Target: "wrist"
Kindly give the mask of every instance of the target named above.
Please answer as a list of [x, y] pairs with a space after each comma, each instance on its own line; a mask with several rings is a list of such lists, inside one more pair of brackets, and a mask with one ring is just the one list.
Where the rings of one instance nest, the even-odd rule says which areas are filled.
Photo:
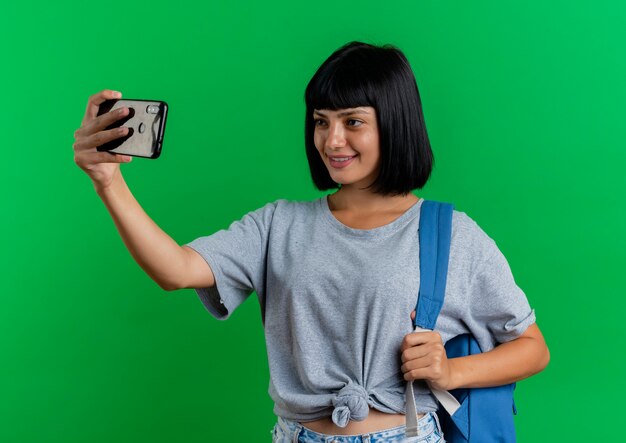
[[463, 386], [462, 377], [462, 372], [459, 366], [459, 358], [448, 358], [449, 377], [447, 390], [456, 389]]
[[103, 199], [118, 193], [120, 189], [124, 186], [125, 182], [121, 174], [116, 174], [109, 183], [105, 185], [96, 183], [95, 180], [93, 184], [96, 193]]

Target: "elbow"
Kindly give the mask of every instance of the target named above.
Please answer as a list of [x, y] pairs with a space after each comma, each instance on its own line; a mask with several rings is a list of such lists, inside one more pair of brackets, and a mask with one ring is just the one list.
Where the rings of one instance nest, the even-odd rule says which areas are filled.
[[173, 284], [169, 282], [157, 282], [160, 288], [167, 292], [171, 292], [181, 288], [177, 285]]
[[550, 361], [550, 353], [544, 338], [537, 325], [531, 325], [524, 334], [526, 339], [527, 338], [531, 340], [526, 342], [529, 344], [528, 350], [529, 372], [533, 375], [543, 371], [546, 368]]
[[534, 363], [535, 361], [534, 367], [531, 371], [531, 376], [537, 374], [541, 372], [546, 368], [549, 363], [550, 359], [550, 353], [548, 347], [542, 342], [542, 346], [537, 349], [535, 356]]
[[550, 361], [551, 356], [545, 339], [541, 333], [539, 343], [539, 356], [540, 356], [538, 365], [539, 367], [539, 372], [543, 371], [546, 368]]
[[539, 369], [538, 373], [542, 371], [546, 368], [550, 361], [550, 353], [548, 348], [544, 343], [544, 348], [541, 359], [540, 358]]

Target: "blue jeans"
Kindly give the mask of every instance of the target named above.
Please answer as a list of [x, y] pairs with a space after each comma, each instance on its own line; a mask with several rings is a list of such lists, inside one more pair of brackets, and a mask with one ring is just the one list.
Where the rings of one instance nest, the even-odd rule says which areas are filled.
[[430, 412], [418, 420], [419, 436], [408, 438], [405, 437], [405, 426], [403, 425], [388, 429], [366, 434], [354, 435], [332, 435], [317, 433], [305, 427], [300, 423], [279, 417], [277, 422], [272, 431], [273, 438], [271, 443], [445, 443], [439, 422], [436, 413]]

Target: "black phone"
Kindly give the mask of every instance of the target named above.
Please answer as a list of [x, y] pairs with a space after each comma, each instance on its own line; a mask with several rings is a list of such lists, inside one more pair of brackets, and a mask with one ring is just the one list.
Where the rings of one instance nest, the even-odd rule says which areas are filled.
[[117, 138], [97, 147], [97, 151], [105, 151], [118, 154], [155, 159], [160, 157], [168, 110], [167, 102], [161, 101], [134, 99], [113, 99], [104, 101], [99, 107], [98, 116], [122, 107], [128, 107], [129, 114], [105, 128], [110, 129], [122, 126], [129, 128], [126, 136]]

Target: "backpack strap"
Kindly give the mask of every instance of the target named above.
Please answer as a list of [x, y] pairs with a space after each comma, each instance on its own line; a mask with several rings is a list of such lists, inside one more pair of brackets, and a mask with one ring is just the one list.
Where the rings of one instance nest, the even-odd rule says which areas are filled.
[[424, 201], [421, 206], [419, 228], [420, 270], [420, 285], [416, 307], [416, 314], [414, 325], [424, 329], [433, 330], [444, 301], [448, 267], [451, 237], [453, 206], [452, 204], [429, 201]]
[[[423, 201], [420, 210], [419, 232], [420, 266], [420, 285], [416, 307], [416, 314], [414, 322], [415, 332], [420, 332], [433, 330], [444, 301], [451, 239], [453, 204], [430, 201]], [[418, 436], [418, 428], [416, 407], [413, 388], [413, 381], [408, 381], [406, 392], [406, 437]], [[458, 400], [447, 391], [434, 389], [428, 384], [437, 399], [451, 416], [460, 406]]]

